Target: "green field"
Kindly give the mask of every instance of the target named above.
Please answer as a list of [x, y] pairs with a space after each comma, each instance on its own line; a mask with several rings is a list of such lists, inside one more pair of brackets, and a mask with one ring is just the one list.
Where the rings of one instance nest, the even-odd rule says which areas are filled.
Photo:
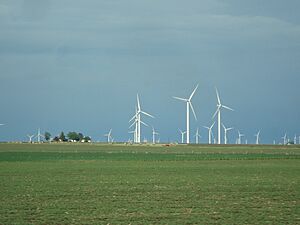
[[0, 144], [0, 224], [188, 224], [300, 224], [300, 185], [300, 146], [198, 146], [194, 145], [186, 146], [141, 146], [82, 144]]

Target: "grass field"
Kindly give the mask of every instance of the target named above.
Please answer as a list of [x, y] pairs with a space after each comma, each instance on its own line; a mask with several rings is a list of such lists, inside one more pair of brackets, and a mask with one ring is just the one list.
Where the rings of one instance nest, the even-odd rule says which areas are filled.
[[85, 144], [0, 144], [0, 224], [188, 224], [300, 224], [300, 185], [300, 146], [169, 146], [137, 146], [115, 145]]

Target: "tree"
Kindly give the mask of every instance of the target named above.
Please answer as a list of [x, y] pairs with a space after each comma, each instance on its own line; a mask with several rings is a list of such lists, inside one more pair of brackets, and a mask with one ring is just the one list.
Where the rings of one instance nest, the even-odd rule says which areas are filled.
[[44, 136], [46, 141], [50, 141], [51, 135], [49, 132], [45, 132]]
[[90, 142], [91, 141], [91, 137], [87, 136], [86, 136], [83, 138], [84, 142]]
[[67, 141], [67, 140], [63, 131], [62, 131], [60, 135], [59, 136], [59, 140], [63, 142]]
[[53, 139], [53, 141], [58, 142], [59, 142], [59, 137], [55, 136]]
[[69, 139], [70, 140], [75, 141], [79, 141], [79, 135], [75, 132], [69, 132], [67, 135], [67, 136]]
[[79, 142], [80, 141], [84, 139], [84, 135], [82, 133], [78, 133]]

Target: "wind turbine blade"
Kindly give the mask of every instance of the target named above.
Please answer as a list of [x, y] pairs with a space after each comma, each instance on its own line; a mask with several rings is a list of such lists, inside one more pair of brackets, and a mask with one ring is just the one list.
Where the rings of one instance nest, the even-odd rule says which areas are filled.
[[129, 123], [134, 119], [137, 117], [138, 113], [136, 113], [129, 121]]
[[187, 102], [189, 100], [187, 99], [182, 98], [178, 97], [174, 97], [173, 95], [173, 98], [179, 100]]
[[206, 126], [201, 126], [207, 129], [211, 129], [210, 128]]
[[218, 106], [218, 107], [212, 118], [216, 118], [215, 117], [219, 111], [220, 110], [220, 106]]
[[150, 125], [148, 125], [142, 121], [140, 121], [141, 123], [142, 124], [148, 127]]
[[229, 110], [233, 111], [235, 110], [227, 106], [223, 105], [222, 106], [222, 107]]
[[139, 98], [139, 95], [137, 93], [137, 103], [138, 111], [140, 111], [141, 110]]
[[211, 130], [215, 124], [215, 120], [214, 122], [210, 128]]
[[192, 110], [193, 114], [195, 118], [196, 121], [197, 119], [197, 117], [194, 110], [193, 106], [191, 102], [189, 102], [189, 104]]
[[231, 128], [227, 128], [227, 131], [234, 129], [233, 127]]
[[197, 85], [190, 96], [188, 100], [191, 101], [191, 100], [197, 89], [199, 85], [198, 83]]
[[150, 114], [143, 111], [139, 111], [142, 113], [145, 115], [146, 115], [152, 118], [156, 118], [154, 116], [150, 115]]
[[216, 87], [215, 88], [218, 102], [218, 105], [221, 105], [221, 103], [218, 91]]
[[129, 129], [135, 125], [136, 123], [136, 121], [132, 124], [131, 125], [129, 128]]
[[222, 125], [224, 129], [225, 131], [226, 129], [226, 128], [224, 124], [222, 122]]
[[0, 126], [6, 125], [4, 124], [0, 124]]

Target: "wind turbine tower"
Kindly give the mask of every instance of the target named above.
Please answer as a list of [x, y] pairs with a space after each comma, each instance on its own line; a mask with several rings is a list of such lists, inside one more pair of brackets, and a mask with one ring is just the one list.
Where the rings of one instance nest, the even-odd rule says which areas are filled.
[[32, 139], [33, 139], [35, 135], [27, 135], [27, 136], [29, 139], [29, 143], [32, 143]]
[[37, 142], [40, 143], [41, 141], [41, 137], [45, 137], [41, 134], [40, 127], [38, 130], [37, 138]]
[[244, 135], [243, 133], [242, 135], [238, 129], [238, 137], [239, 135], [238, 140], [238, 144], [242, 144], [242, 138]]
[[195, 138], [196, 144], [199, 144], [199, 138], [201, 138], [200, 134], [199, 133], [199, 128], [197, 128], [195, 136], [196, 140]]
[[256, 137], [256, 145], [260, 144], [259, 143], [260, 129], [257, 134], [253, 135]]
[[148, 126], [148, 125], [142, 122], [141, 119], [141, 114], [143, 114], [152, 118], [154, 118], [154, 116], [150, 115], [150, 114], [143, 111], [142, 111], [139, 98], [139, 96], [137, 93], [137, 107], [136, 114], [131, 118], [129, 122], [131, 122], [134, 118], [135, 120], [134, 124], [136, 124], [136, 141], [137, 143], [141, 143], [141, 124], [143, 124], [147, 126]]
[[230, 128], [226, 128], [224, 124], [222, 122], [222, 125], [224, 129], [224, 144], [227, 144], [228, 140], [227, 137], [227, 133], [228, 131], [234, 129], [232, 127]]
[[186, 131], [183, 131], [179, 129], [179, 131], [181, 134], [181, 143], [184, 143], [184, 134], [186, 134]]
[[204, 126], [203, 127], [207, 129], [208, 129], [208, 143], [211, 144], [213, 143], [211, 142], [213, 134], [212, 133], [212, 129], [215, 124], [215, 121], [210, 127]]
[[198, 87], [198, 84], [193, 91], [188, 99], [177, 97], [172, 97], [178, 100], [186, 102], [186, 133], [186, 143], [189, 144], [190, 142], [190, 116], [189, 109], [191, 108], [192, 111], [195, 119], [196, 121], [197, 119], [193, 106], [191, 102], [191, 100], [195, 93]]
[[222, 105], [219, 94], [217, 89], [216, 87], [217, 102], [218, 100], [217, 105], [217, 109], [213, 117], [214, 118], [218, 113], [218, 144], [221, 144], [221, 110], [222, 108], [227, 109], [233, 111], [234, 111], [233, 109], [227, 106], [223, 105]]
[[155, 144], [156, 143], [155, 139], [155, 135], [159, 135], [160, 134], [156, 132], [153, 126], [152, 129], [152, 143]]
[[112, 138], [111, 133], [112, 133], [112, 129], [111, 129], [108, 131], [110, 132], [104, 135], [105, 136], [107, 137], [107, 143], [108, 143], [112, 142]]
[[282, 137], [283, 141], [283, 144], [286, 145], [287, 143], [287, 133], [285, 133], [286, 134]]

